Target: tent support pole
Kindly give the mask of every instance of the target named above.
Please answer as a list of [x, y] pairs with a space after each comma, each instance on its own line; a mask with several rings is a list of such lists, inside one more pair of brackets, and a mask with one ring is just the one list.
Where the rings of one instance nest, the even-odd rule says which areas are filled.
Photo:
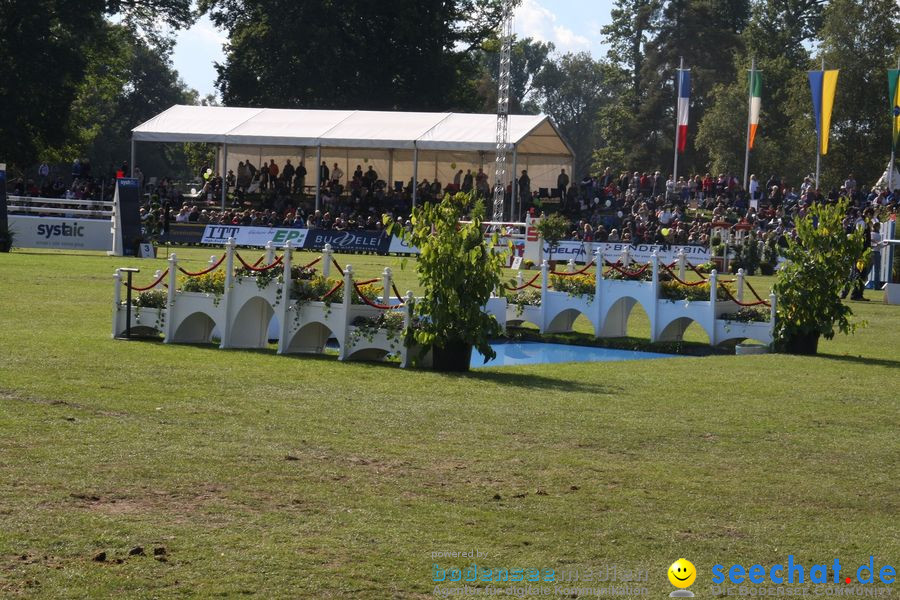
[[388, 175], [386, 183], [388, 187], [388, 190], [393, 189], [394, 185], [393, 184], [393, 162], [394, 150], [390, 148], [389, 152], [389, 156]]
[[131, 140], [131, 154], [130, 171], [129, 176], [132, 177], [134, 176], [134, 168], [136, 157], [136, 143], [133, 137]]
[[320, 201], [321, 179], [321, 147], [320, 144], [317, 148], [316, 173], [316, 181], [315, 204], [315, 210], [318, 211], [320, 210]]
[[517, 175], [518, 171], [517, 156], [517, 147], [513, 145], [513, 154], [511, 178], [511, 192], [509, 217], [510, 221], [513, 221], [520, 210], [518, 198], [518, 183]]
[[228, 185], [227, 180], [228, 148], [227, 143], [223, 143], [223, 163], [221, 171], [221, 179], [222, 183], [221, 196], [221, 210], [224, 212]]
[[415, 209], [417, 197], [418, 171], [418, 151], [417, 146], [414, 145], [413, 160], [413, 174], [412, 197], [412, 209]]

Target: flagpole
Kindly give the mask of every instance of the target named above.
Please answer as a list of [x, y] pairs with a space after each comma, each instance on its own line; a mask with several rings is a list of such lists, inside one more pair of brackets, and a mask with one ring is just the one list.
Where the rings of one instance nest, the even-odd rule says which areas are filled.
[[674, 156], [673, 182], [678, 182], [678, 150], [680, 126], [678, 104], [680, 101], [682, 89], [682, 77], [681, 75], [683, 70], [683, 57], [680, 57], [680, 65], [677, 73], [678, 87], [677, 85], [676, 107], [675, 114], [676, 118]]
[[749, 192], [748, 185], [749, 160], [750, 150], [750, 139], [751, 119], [753, 92], [754, 75], [756, 68], [755, 57], [753, 57], [750, 73], [750, 79], [748, 89], [748, 113], [745, 146], [745, 159], [743, 183], [743, 188], [745, 192]]
[[[822, 133], [821, 114], [820, 116], [820, 125], [817, 137], [817, 148], [816, 171], [815, 181], [817, 194], [820, 188], [819, 183], [820, 175], [821, 153], [821, 145]], [[821, 68], [824, 79], [825, 65], [825, 61], [823, 56], [821, 62]], [[821, 98], [820, 101], [820, 111], [822, 110], [821, 103]]]
[[[893, 136], [894, 132], [893, 127], [894, 123], [892, 118], [892, 149], [890, 162], [888, 170], [888, 193], [892, 194], [894, 190], [893, 187], [893, 176], [895, 160], [895, 148], [896, 144]], [[889, 105], [894, 103], [894, 98], [889, 98]], [[898, 70], [900, 70], [900, 56], [898, 56]], [[896, 85], [900, 86], [900, 80]], [[893, 107], [891, 107], [891, 108], [893, 112]]]

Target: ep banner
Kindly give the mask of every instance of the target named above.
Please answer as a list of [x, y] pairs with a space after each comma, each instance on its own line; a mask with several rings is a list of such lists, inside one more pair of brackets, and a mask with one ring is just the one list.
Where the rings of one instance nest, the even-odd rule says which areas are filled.
[[[627, 246], [632, 260], [636, 262], [649, 262], [656, 251], [661, 262], [668, 263], [677, 260], [679, 251], [683, 250], [688, 263], [701, 264], [711, 260], [711, 255], [708, 247], [696, 245], [631, 244], [617, 242], [597, 243], [573, 241], [563, 241], [553, 249], [552, 260], [566, 260], [573, 259], [577, 263], [587, 263], [592, 259], [598, 248], [602, 249], [603, 255], [606, 260], [613, 262], [620, 258], [623, 252]], [[549, 245], [545, 241], [543, 251], [545, 258], [551, 258]]]
[[270, 241], [277, 246], [282, 246], [289, 240], [294, 248], [305, 248], [308, 230], [292, 228], [278, 228], [243, 226], [217, 225], [207, 225], [200, 241], [205, 244], [224, 245], [230, 237], [235, 239], [235, 243], [239, 246], [263, 247]]

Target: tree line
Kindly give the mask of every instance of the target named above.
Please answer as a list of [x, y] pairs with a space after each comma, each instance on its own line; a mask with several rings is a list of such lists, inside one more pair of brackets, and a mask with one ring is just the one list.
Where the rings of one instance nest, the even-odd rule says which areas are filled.
[[[171, 64], [172, 34], [205, 13], [228, 34], [225, 61], [217, 66], [217, 87], [223, 105], [425, 111], [495, 111], [499, 41], [495, 35], [502, 16], [502, 0], [396, 0], [385, 4], [350, 0], [202, 0], [192, 9], [191, 0], [9, 0], [0, 23], [0, 54], [6, 75], [0, 78], [0, 158], [23, 169], [40, 161], [69, 161], [83, 155], [102, 168], [127, 156], [131, 128], [176, 103], [208, 103], [181, 81]], [[601, 32], [609, 54], [596, 59], [585, 53], [558, 53], [552, 44], [528, 38], [513, 42], [510, 112], [550, 114], [575, 151], [575, 177], [606, 168], [671, 172], [675, 127], [675, 71], [681, 58], [691, 70], [693, 83], [688, 147], [679, 160], [680, 172], [742, 172], [747, 115], [747, 70], [754, 57], [763, 76], [762, 113], [750, 170], [763, 176], [776, 173], [797, 184], [815, 167], [815, 131], [806, 73], [825, 60], [826, 68], [840, 69], [828, 155], [823, 160], [823, 182], [838, 183], [851, 170], [861, 182], [872, 183], [883, 171], [891, 148], [886, 73], [900, 58], [900, 6], [893, 0], [615, 0], [610, 22]], [[141, 151], [143, 172], [172, 173], [199, 150], [170, 145]]]

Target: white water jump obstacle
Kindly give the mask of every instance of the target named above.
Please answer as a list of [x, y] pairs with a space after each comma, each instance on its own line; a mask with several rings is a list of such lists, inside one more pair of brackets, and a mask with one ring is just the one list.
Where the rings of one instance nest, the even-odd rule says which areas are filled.
[[[704, 330], [712, 346], [731, 340], [753, 339], [768, 344], [772, 344], [775, 318], [775, 296], [771, 293], [767, 301], [757, 295], [755, 301], [744, 302], [744, 287], [756, 295], [755, 291], [745, 279], [742, 269], [734, 280], [722, 282], [714, 269], [707, 280], [687, 282], [685, 276], [687, 265], [684, 254], [680, 253], [677, 261], [670, 265], [661, 265], [655, 252], [650, 263], [635, 271], [628, 271], [630, 258], [627, 248], [617, 263], [607, 263], [599, 252], [591, 263], [576, 273], [574, 262], [570, 261], [566, 272], [550, 272], [548, 263], [543, 261], [540, 273], [527, 282], [523, 281], [522, 272], [518, 274], [516, 286], [508, 289], [518, 291], [532, 288], [540, 291], [539, 305], [511, 303], [504, 298], [492, 299], [487, 308], [504, 327], [527, 322], [536, 325], [541, 333], [570, 332], [578, 315], [584, 315], [592, 325], [595, 337], [622, 337], [626, 335], [628, 319], [635, 305], [640, 305], [648, 316], [651, 328], [651, 342], [666, 341], [681, 341], [688, 326], [694, 321]], [[602, 268], [596, 268], [594, 294], [574, 296], [567, 292], [554, 290], [550, 284], [550, 275], [568, 277], [586, 273], [594, 263], [610, 265], [607, 275], [614, 271], [635, 278], [651, 269], [649, 281], [613, 279], [605, 277]], [[669, 278], [686, 287], [709, 283], [709, 300], [668, 299], [661, 294], [660, 268], [668, 273]], [[747, 322], [722, 318], [738, 312], [739, 308], [761, 306], [768, 309], [769, 319], [763, 322]], [[736, 283], [736, 295], [723, 287], [726, 283]], [[720, 287], [728, 299], [718, 298]], [[677, 264], [678, 272], [672, 270]]]
[[[360, 359], [365, 360], [381, 359], [388, 355], [399, 355], [402, 366], [408, 366], [406, 347], [402, 342], [402, 332], [409, 323], [412, 293], [401, 299], [393, 284], [391, 268], [385, 268], [381, 280], [383, 291], [377, 301], [372, 301], [361, 290], [362, 286], [374, 283], [377, 279], [361, 282], [354, 281], [352, 266], [341, 269], [333, 258], [330, 245], [326, 245], [323, 255], [304, 267], [309, 268], [322, 260], [322, 276], [327, 279], [333, 264], [342, 274], [342, 280], [322, 297], [314, 300], [292, 299], [292, 248], [289, 241], [284, 247], [282, 255], [276, 258], [273, 245], [267, 245], [264, 266], [250, 265], [237, 253], [233, 239], [226, 244], [224, 255], [205, 270], [192, 273], [178, 266], [176, 254], [170, 255], [168, 269], [146, 288], [132, 287], [132, 291], [147, 291], [161, 285], [167, 285], [165, 306], [161, 308], [133, 307], [131, 330], [136, 334], [158, 332], [164, 336], [163, 343], [211, 343], [215, 332], [220, 334], [219, 348], [266, 348], [271, 338], [278, 341], [278, 353], [323, 353], [329, 340], [336, 339], [340, 360]], [[191, 278], [215, 272], [224, 262], [224, 290], [221, 294], [178, 290], [178, 271]], [[121, 293], [122, 279], [119, 270], [115, 274], [113, 337], [118, 337], [126, 328], [126, 312]], [[373, 325], [383, 313], [398, 313], [392, 320], [397, 326], [381, 328]], [[278, 267], [282, 276], [261, 280], [260, 275]], [[248, 275], [235, 275], [235, 257], [240, 261]]]
[[[160, 308], [133, 307], [131, 330], [135, 333], [161, 332], [165, 343], [211, 343], [218, 331], [220, 348], [266, 348], [271, 340], [278, 340], [277, 353], [324, 353], [330, 339], [336, 341], [340, 359], [378, 360], [388, 355], [398, 355], [402, 366], [409, 366], [413, 356], [401, 337], [411, 320], [412, 292], [401, 298], [392, 281], [392, 271], [386, 266], [381, 277], [382, 292], [373, 300], [361, 288], [379, 280], [354, 281], [352, 265], [341, 270], [327, 244], [322, 256], [303, 267], [308, 269], [320, 261], [325, 282], [334, 264], [343, 278], [314, 298], [294, 297], [293, 250], [289, 241], [276, 259], [274, 245], [267, 245], [266, 255], [254, 264], [247, 263], [236, 251], [233, 238], [225, 246], [225, 254], [206, 269], [192, 273], [179, 266], [176, 255], [170, 255], [168, 268], [147, 287], [131, 287], [137, 293], [165, 285], [165, 301]], [[708, 280], [684, 281], [687, 265], [683, 252], [672, 265], [661, 265], [656, 254], [644, 266], [629, 272], [631, 260], [627, 248], [617, 263], [607, 263], [599, 251], [594, 260], [578, 272], [571, 260], [566, 272], [551, 272], [545, 260], [539, 273], [525, 284], [520, 271], [514, 291], [530, 288], [540, 290], [540, 304], [515, 304], [502, 294], [491, 298], [484, 308], [504, 327], [530, 322], [543, 333], [571, 331], [578, 316], [583, 314], [591, 323], [596, 337], [625, 337], [628, 319], [635, 305], [640, 305], [650, 320], [651, 341], [680, 341], [689, 325], [695, 321], [706, 333], [712, 346], [731, 340], [750, 339], [772, 344], [775, 314], [775, 294], [770, 294], [768, 301], [758, 296], [740, 270], [735, 280], [722, 282], [713, 270]], [[575, 295], [552, 288], [550, 275], [562, 278], [585, 274], [594, 263], [610, 265], [606, 275], [617, 272], [630, 279], [610, 279], [597, 267], [592, 294]], [[191, 278], [214, 273], [224, 264], [222, 293], [178, 290], [178, 271]], [[662, 293], [661, 269], [683, 288], [709, 284], [709, 300], [668, 299]], [[117, 338], [126, 328], [126, 307], [122, 300], [122, 274], [116, 270], [112, 335]], [[769, 321], [747, 322], [725, 318], [744, 307], [767, 306]], [[754, 302], [743, 302], [745, 287], [758, 298]], [[241, 274], [235, 274], [235, 258], [244, 266]], [[723, 285], [736, 282], [736, 296]], [[637, 280], [649, 269], [650, 280]], [[282, 277], [271, 277], [277, 267]], [[718, 298], [721, 287], [727, 299]]]

